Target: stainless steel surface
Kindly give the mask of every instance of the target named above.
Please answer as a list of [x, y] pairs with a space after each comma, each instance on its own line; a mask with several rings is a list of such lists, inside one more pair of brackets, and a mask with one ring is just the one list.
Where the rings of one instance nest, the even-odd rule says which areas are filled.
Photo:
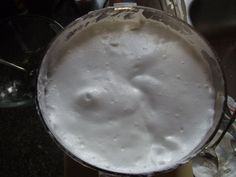
[[167, 13], [180, 19], [186, 21], [187, 19], [187, 15], [186, 11], [185, 2], [184, 0], [160, 0], [161, 6], [163, 11], [167, 12]]
[[[170, 15], [176, 17], [185, 21], [187, 20], [187, 15], [185, 5], [185, 1], [183, 0], [147, 0], [149, 1], [143, 0], [130, 0], [130, 1], [131, 2], [135, 2], [140, 6], [149, 7], [164, 11]], [[111, 6], [113, 3], [114, 2], [130, 2], [128, 1], [126, 0], [109, 0]], [[97, 0], [98, 3], [103, 4], [100, 2], [105, 2], [102, 0]], [[107, 4], [108, 6], [108, 3]]]
[[190, 17], [190, 13], [189, 12], [192, 4], [194, 0], [183, 0], [184, 2], [184, 6], [185, 8], [181, 11], [184, 11], [186, 18], [186, 22], [191, 25], [192, 25], [192, 23]]
[[162, 5], [160, 0], [147, 0], [149, 1], [143, 0], [129, 0], [131, 1], [127, 0], [109, 0], [109, 5], [111, 6], [114, 4], [112, 3], [123, 2], [135, 3], [140, 6], [149, 7], [161, 10], [163, 10]]

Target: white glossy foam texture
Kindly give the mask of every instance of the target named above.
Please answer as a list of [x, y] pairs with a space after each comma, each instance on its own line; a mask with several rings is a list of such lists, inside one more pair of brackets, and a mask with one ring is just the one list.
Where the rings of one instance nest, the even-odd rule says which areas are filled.
[[62, 54], [57, 56], [58, 63], [50, 73], [46, 87], [47, 93], [40, 100], [43, 115], [50, 130], [65, 147], [76, 156], [88, 163], [100, 168], [116, 172], [129, 173], [145, 173], [167, 169], [179, 162], [195, 149], [205, 136], [213, 123], [214, 105], [214, 93], [209, 76], [199, 54], [189, 47], [187, 43], [176, 34], [163, 25], [146, 20], [139, 23], [103, 21], [93, 25], [73, 37], [73, 40], [62, 49]]

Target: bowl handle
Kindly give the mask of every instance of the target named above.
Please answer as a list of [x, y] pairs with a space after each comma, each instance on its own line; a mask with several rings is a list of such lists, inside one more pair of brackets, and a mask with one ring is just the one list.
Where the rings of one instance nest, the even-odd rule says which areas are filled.
[[223, 114], [223, 119], [220, 125], [220, 129], [223, 130], [221, 134], [219, 136], [215, 136], [208, 146], [205, 148], [209, 149], [211, 148], [213, 149], [217, 148], [216, 147], [221, 141], [224, 137], [227, 132], [228, 132], [235, 122], [236, 118], [236, 102], [234, 102], [233, 101], [234, 105], [232, 104], [232, 98], [228, 96], [227, 101], [228, 102], [226, 106], [225, 112]]

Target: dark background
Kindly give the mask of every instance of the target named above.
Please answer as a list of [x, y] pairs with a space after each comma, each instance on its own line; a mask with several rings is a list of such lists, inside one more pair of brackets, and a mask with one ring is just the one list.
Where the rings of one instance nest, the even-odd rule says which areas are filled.
[[[0, 177], [62, 177], [64, 169], [63, 163], [64, 154], [57, 146], [50, 137], [39, 118], [34, 104], [32, 104], [27, 106], [11, 108], [0, 108]], [[22, 15], [36, 15], [48, 17], [59, 22], [62, 26], [66, 26], [68, 23], [91, 10], [98, 8], [98, 7], [95, 1], [87, 1], [83, 0], [80, 2], [76, 3], [72, 0], [1, 0], [0, 9], [0, 22], [10, 17]], [[36, 36], [39, 38], [44, 38], [43, 33], [42, 36]], [[38, 28], [38, 33], [40, 33], [40, 25]], [[3, 46], [5, 41], [0, 41]], [[6, 41], [8, 38], [6, 35], [5, 37]], [[31, 39], [35, 39], [34, 35]], [[41, 61], [41, 58], [37, 59]]]

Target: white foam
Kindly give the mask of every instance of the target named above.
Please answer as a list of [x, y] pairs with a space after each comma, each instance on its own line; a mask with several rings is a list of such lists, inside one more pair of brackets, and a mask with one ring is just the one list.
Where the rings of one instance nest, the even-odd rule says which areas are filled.
[[134, 29], [129, 27], [129, 23], [121, 22], [103, 21], [89, 27], [75, 36], [60, 50], [64, 53], [57, 56], [58, 63], [51, 74], [46, 86], [47, 92], [45, 96], [40, 97], [42, 112], [49, 127], [58, 140], [77, 157], [97, 167], [108, 170], [125, 173], [144, 173], [166, 169], [180, 161], [198, 146], [207, 133], [213, 122], [214, 102], [214, 90], [211, 84], [209, 76], [205, 67], [202, 63], [200, 55], [194, 51], [176, 34], [162, 25], [147, 20]]

